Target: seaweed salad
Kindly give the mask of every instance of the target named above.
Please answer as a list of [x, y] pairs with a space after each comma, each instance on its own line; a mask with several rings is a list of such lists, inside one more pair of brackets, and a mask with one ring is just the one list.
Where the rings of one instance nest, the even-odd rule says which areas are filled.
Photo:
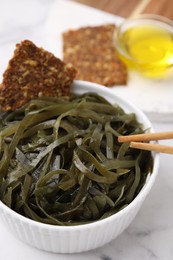
[[143, 127], [137, 120], [135, 114], [127, 114], [117, 105], [110, 104], [107, 100], [95, 93], [86, 93], [78, 96], [50, 98], [40, 98], [31, 101], [21, 108], [11, 112], [1, 113], [0, 128], [0, 200], [14, 211], [28, 218], [44, 223], [56, 225], [76, 225], [90, 223], [107, 217], [119, 211], [128, 205], [137, 195], [145, 183], [146, 179], [152, 168], [152, 157], [150, 152], [131, 148], [128, 143], [119, 143], [117, 139], [118, 135], [126, 135], [144, 133]]

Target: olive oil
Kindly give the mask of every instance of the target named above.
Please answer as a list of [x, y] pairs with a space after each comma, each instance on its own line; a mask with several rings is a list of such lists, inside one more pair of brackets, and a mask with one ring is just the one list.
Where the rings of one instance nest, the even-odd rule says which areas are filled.
[[[119, 38], [119, 43], [121, 47], [122, 52], [119, 53], [121, 57], [128, 66], [132, 68], [137, 70], [146, 76], [151, 77], [155, 77], [162, 76], [173, 64], [173, 32], [171, 26], [156, 24], [141, 24], [128, 28], [123, 32]], [[127, 55], [123, 55], [124, 52]]]

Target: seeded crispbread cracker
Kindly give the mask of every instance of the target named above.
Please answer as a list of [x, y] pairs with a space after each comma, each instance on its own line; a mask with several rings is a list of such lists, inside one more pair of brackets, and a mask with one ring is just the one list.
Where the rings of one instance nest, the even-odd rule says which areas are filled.
[[126, 67], [119, 58], [116, 53], [115, 48], [113, 45], [113, 34], [116, 28], [112, 23], [107, 25], [98, 26], [92, 27], [83, 27], [76, 30], [70, 30], [63, 33], [63, 58], [66, 63], [71, 63], [77, 68], [78, 72], [76, 78], [77, 79], [94, 82], [107, 86], [119, 85], [126, 84], [127, 80], [127, 71]]
[[10, 60], [7, 68], [3, 75], [3, 80], [0, 89], [0, 105], [1, 109], [5, 111], [10, 110], [14, 110], [20, 107], [25, 104], [32, 99], [42, 96], [65, 96], [70, 94], [71, 85], [75, 76], [77, 71], [71, 66], [67, 65], [62, 61], [54, 56], [54, 55], [43, 49], [36, 46], [29, 40], [25, 40], [18, 44], [17, 43], [12, 59]]

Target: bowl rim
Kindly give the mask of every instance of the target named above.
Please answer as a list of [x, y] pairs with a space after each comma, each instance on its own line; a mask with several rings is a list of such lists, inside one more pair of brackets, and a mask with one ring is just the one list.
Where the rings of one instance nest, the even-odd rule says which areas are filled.
[[[20, 220], [20, 221], [33, 227], [39, 227], [46, 230], [48, 229], [54, 231], [65, 231], [63, 232], [74, 230], [74, 231], [81, 230], [86, 230], [90, 228], [101, 226], [103, 224], [107, 224], [115, 220], [128, 213], [131, 209], [135, 207], [139, 200], [147, 195], [153, 185], [155, 180], [158, 173], [159, 163], [159, 154], [155, 152], [154, 157], [153, 169], [152, 174], [150, 174], [149, 180], [147, 180], [145, 184], [138, 194], [133, 200], [130, 204], [116, 213], [110, 216], [100, 220], [94, 221], [90, 223], [75, 225], [67, 226], [63, 225], [63, 226], [48, 224], [36, 221], [28, 218], [16, 212], [7, 206], [0, 200], [0, 211], [6, 212], [10, 215], [15, 216], [13, 217]], [[72, 86], [72, 90], [75, 92], [76, 91], [82, 90], [82, 88], [92, 88], [87, 92], [96, 92], [100, 94], [100, 92], [109, 95], [114, 98], [117, 104], [122, 103], [126, 105], [133, 112], [137, 113], [137, 117], [139, 117], [145, 121], [149, 124], [152, 125], [150, 121], [146, 115], [137, 107], [129, 101], [124, 98], [122, 98], [115, 93], [110, 89], [104, 86], [100, 85], [96, 83], [89, 82], [87, 81], [75, 80]], [[151, 127], [151, 128], [153, 132], [153, 128]]]

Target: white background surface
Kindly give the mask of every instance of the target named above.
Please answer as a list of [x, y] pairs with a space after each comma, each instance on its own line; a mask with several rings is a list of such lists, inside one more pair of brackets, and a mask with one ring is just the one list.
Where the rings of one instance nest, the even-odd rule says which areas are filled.
[[[3, 224], [0, 216], [0, 260], [36, 260], [40, 259], [45, 260], [51, 260], [55, 259], [62, 260], [118, 260], [132, 260], [136, 259], [153, 260], [172, 260], [173, 258], [173, 195], [173, 155], [162, 154], [161, 156], [159, 175], [155, 184], [150, 194], [143, 205], [139, 213], [128, 229], [115, 240], [101, 248], [89, 252], [78, 254], [68, 255], [52, 254], [35, 249], [25, 244], [14, 237]], [[50, 35], [45, 27], [47, 25], [47, 20], [50, 8], [54, 1], [50, 0], [8, 0], [4, 1], [0, 0], [0, 8], [1, 12], [0, 19], [0, 73], [2, 74], [11, 55], [15, 44], [24, 39], [29, 39], [46, 48], [51, 49], [49, 42], [55, 40], [50, 32]], [[153, 121], [155, 130], [158, 131], [173, 131], [173, 123], [166, 123]], [[173, 146], [173, 140], [162, 141], [162, 143]], [[69, 16], [65, 18], [67, 25]], [[160, 118], [162, 122], [164, 118]], [[61, 19], [58, 23], [61, 24]]]

